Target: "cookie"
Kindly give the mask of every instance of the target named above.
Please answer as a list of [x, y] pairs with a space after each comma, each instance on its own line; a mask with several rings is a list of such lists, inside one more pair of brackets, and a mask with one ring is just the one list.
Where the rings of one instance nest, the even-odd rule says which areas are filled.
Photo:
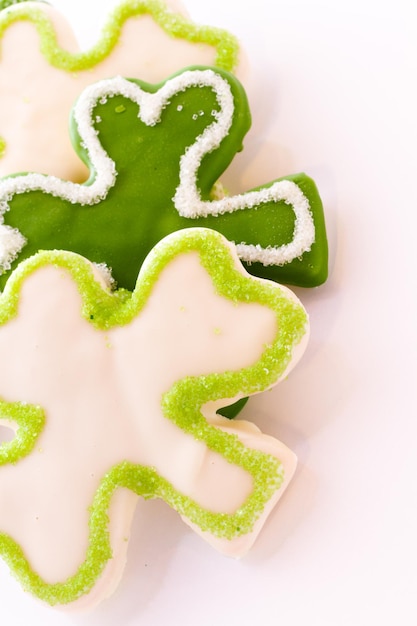
[[68, 120], [71, 109], [76, 99], [86, 86], [98, 80], [120, 74], [152, 82], [159, 82], [171, 74], [191, 64], [207, 64], [233, 71], [238, 69], [239, 47], [235, 38], [225, 30], [193, 24], [171, 1], [169, 5], [159, 0], [123, 0], [109, 16], [98, 41], [91, 49], [82, 52], [67, 21], [56, 9], [44, 2], [25, 2], [11, 6], [0, 12], [0, 82], [1, 86], [0, 99], [0, 176], [23, 172], [35, 171], [82, 183], [88, 176], [88, 170], [73, 150], [68, 135]]
[[308, 337], [308, 318], [301, 304], [287, 288], [247, 275], [230, 244], [218, 232], [196, 228], [173, 233], [157, 245], [143, 263], [134, 292], [112, 291], [102, 273], [83, 257], [64, 251], [42, 251], [18, 265], [0, 298], [0, 415], [2, 422], [16, 425], [16, 437], [0, 446], [0, 553], [24, 588], [48, 604], [90, 608], [113, 591], [122, 573], [132, 516], [137, 498], [162, 498], [200, 536], [226, 555], [241, 556], [250, 549], [262, 526], [292, 477], [297, 459], [289, 449], [248, 422], [223, 419], [215, 410], [240, 398], [271, 388], [290, 371], [302, 354]]
[[239, 256], [251, 273], [283, 283], [312, 287], [322, 283], [327, 278], [327, 243], [322, 204], [314, 182], [304, 174], [290, 176], [242, 194], [217, 198], [212, 196], [212, 188], [241, 146], [250, 124], [250, 111], [243, 87], [233, 75], [225, 71], [199, 67], [182, 71], [158, 86], [119, 77], [101, 81], [85, 89], [73, 110], [72, 135], [75, 148], [90, 169], [90, 178], [84, 185], [34, 173], [0, 180], [0, 207], [4, 222], [0, 232], [0, 266], [5, 273], [2, 278], [4, 284], [8, 271], [24, 258], [42, 249], [65, 249], [79, 253], [94, 262], [108, 264], [119, 287], [133, 289], [139, 268], [147, 254], [158, 241], [171, 232], [192, 226], [215, 228], [236, 244]]

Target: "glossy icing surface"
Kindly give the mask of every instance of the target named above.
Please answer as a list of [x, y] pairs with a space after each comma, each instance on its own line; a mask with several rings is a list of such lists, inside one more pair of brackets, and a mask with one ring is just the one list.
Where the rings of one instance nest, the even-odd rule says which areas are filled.
[[159, 497], [175, 508], [192, 528], [225, 554], [239, 555], [248, 551], [266, 518], [293, 474], [296, 459], [288, 449], [247, 422], [230, 422], [216, 414], [216, 409], [235, 399], [267, 389], [287, 374], [304, 350], [309, 325], [304, 310], [291, 292], [274, 284], [252, 278], [244, 272], [225, 240], [213, 231], [192, 228], [170, 236], [156, 247], [143, 265], [134, 294], [124, 291], [110, 292], [89, 262], [69, 252], [42, 252], [18, 266], [0, 300], [0, 347], [10, 358], [2, 359], [0, 380], [1, 414], [5, 423], [16, 422], [19, 437], [0, 447], [0, 552], [26, 589], [50, 603], [97, 602], [114, 588], [123, 568], [130, 521], [136, 496]]
[[218, 199], [211, 197], [211, 189], [241, 146], [250, 124], [250, 114], [244, 90], [236, 78], [229, 73], [207, 68], [193, 68], [179, 73], [160, 85], [151, 85], [118, 77], [96, 83], [85, 90], [74, 108], [73, 134], [75, 147], [90, 169], [90, 178], [84, 185], [35, 174], [7, 178], [0, 182], [0, 198], [5, 224], [0, 232], [0, 262], [6, 272], [15, 258], [19, 261], [40, 249], [70, 249], [96, 262], [109, 264], [119, 286], [132, 289], [140, 266], [149, 250], [168, 233], [194, 225], [217, 229], [236, 244], [241, 259], [247, 262], [249, 271], [281, 282], [311, 286], [319, 284], [327, 277], [327, 242], [321, 201], [313, 181], [303, 174], [282, 179], [248, 192]]
[[89, 50], [81, 52], [67, 20], [54, 7], [42, 2], [26, 2], [4, 9], [0, 14], [0, 42], [1, 48], [0, 71], [0, 129], [1, 143], [0, 176], [26, 171], [36, 171], [80, 182], [88, 178], [88, 170], [73, 150], [68, 135], [68, 118], [75, 100], [86, 86], [100, 79], [120, 74], [156, 83], [182, 68], [192, 64], [214, 65], [234, 71], [238, 64], [238, 45], [235, 38], [224, 30], [193, 24], [177, 8], [156, 0], [126, 0], [118, 5], [108, 19], [98, 42]]

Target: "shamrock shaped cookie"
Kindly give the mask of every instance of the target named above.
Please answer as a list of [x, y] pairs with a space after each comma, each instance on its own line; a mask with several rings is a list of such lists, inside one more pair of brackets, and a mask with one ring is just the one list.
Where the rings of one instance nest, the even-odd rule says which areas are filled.
[[11, 6], [0, 12], [0, 176], [26, 171], [35, 171], [78, 182], [84, 181], [89, 175], [86, 167], [73, 150], [68, 135], [68, 120], [73, 103], [86, 86], [98, 80], [119, 74], [152, 82], [158, 82], [174, 72], [192, 64], [208, 64], [234, 71], [238, 64], [238, 44], [232, 35], [221, 29], [196, 25], [160, 0], [124, 0], [117, 6], [109, 17], [98, 42], [89, 50], [81, 52], [69, 24], [56, 9], [44, 2], [25, 2]]
[[247, 265], [251, 273], [285, 283], [314, 287], [327, 277], [327, 243], [321, 201], [313, 181], [304, 174], [292, 176], [239, 195], [212, 198], [210, 194], [214, 184], [242, 146], [243, 138], [250, 125], [250, 113], [243, 88], [237, 79], [227, 72], [210, 68], [192, 68], [183, 71], [157, 86], [118, 77], [98, 82], [85, 90], [74, 108], [72, 130], [74, 144], [82, 159], [88, 164], [91, 174], [85, 185], [37, 174], [15, 176], [0, 180], [0, 209], [3, 213], [4, 224], [0, 231], [0, 266], [6, 272], [24, 258], [42, 249], [67, 249], [81, 254], [94, 262], [108, 264], [119, 286], [133, 290], [139, 268], [150, 249], [168, 233], [192, 226], [215, 228], [236, 244], [239, 256]]
[[303, 352], [308, 334], [308, 319], [302, 306], [288, 289], [246, 274], [230, 245], [217, 231], [190, 228], [171, 235], [159, 243], [143, 263], [134, 292], [110, 290], [93, 264], [72, 252], [44, 251], [19, 264], [0, 299], [0, 420], [16, 426], [16, 437], [0, 446], [0, 553], [25, 588], [49, 604], [94, 604], [111, 592], [121, 575], [136, 497], [164, 499], [201, 536], [226, 555], [243, 555], [250, 547], [295, 470], [295, 455], [282, 444], [245, 421], [230, 422], [215, 411], [239, 398], [266, 390], [286, 376]]

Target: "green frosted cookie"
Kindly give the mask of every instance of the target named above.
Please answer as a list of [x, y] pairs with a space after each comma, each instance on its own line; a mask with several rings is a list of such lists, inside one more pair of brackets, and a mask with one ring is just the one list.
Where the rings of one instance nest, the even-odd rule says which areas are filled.
[[208, 227], [219, 231], [236, 244], [238, 255], [251, 273], [285, 283], [304, 286], [317, 286], [327, 278], [327, 242], [321, 201], [313, 181], [304, 174], [290, 176], [236, 196], [212, 198], [212, 188], [239, 150], [250, 125], [250, 113], [244, 89], [235, 77], [224, 71], [207, 68], [190, 68], [155, 86], [119, 77], [101, 81], [86, 89], [74, 107], [71, 128], [74, 146], [92, 173], [84, 185], [37, 174], [20, 175], [3, 179], [0, 183], [0, 198], [4, 222], [0, 232], [0, 262], [4, 275], [2, 281], [4, 286], [9, 271], [23, 259], [42, 249], [65, 249], [79, 253], [94, 262], [108, 264], [118, 285], [130, 289], [134, 287], [139, 268], [150, 249], [168, 233], [191, 226]]

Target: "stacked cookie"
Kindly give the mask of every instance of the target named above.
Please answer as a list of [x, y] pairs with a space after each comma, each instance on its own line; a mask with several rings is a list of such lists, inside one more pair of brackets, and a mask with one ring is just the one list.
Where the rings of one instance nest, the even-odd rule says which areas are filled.
[[[15, 438], [0, 445], [0, 553], [25, 588], [50, 605], [92, 606], [111, 593], [122, 574], [132, 514], [137, 497], [165, 499], [198, 534], [224, 553], [239, 557], [248, 550], [294, 473], [296, 457], [289, 449], [244, 420], [229, 420], [218, 412], [276, 384], [289, 372], [303, 353], [308, 335], [308, 318], [298, 298], [282, 284], [318, 286], [327, 278], [327, 246], [322, 206], [314, 181], [304, 174], [291, 175], [237, 195], [228, 195], [218, 181], [242, 145], [251, 122], [246, 93], [235, 74], [239, 49], [233, 37], [221, 30], [197, 26], [158, 1], [126, 0], [114, 10], [97, 45], [81, 54], [65, 21], [48, 4], [25, 2], [4, 9], [0, 15], [4, 80], [0, 103], [3, 108], [2, 155], [0, 250], [0, 345], [5, 356], [0, 371], [0, 422], [14, 427]], [[171, 67], [173, 56], [157, 48], [158, 68], [130, 50], [140, 39], [135, 31], [145, 27], [151, 39], [156, 31], [170, 47], [180, 46], [180, 67]], [[34, 72], [21, 48], [32, 40], [31, 61], [38, 66]], [[69, 134], [64, 120], [72, 111]]]

